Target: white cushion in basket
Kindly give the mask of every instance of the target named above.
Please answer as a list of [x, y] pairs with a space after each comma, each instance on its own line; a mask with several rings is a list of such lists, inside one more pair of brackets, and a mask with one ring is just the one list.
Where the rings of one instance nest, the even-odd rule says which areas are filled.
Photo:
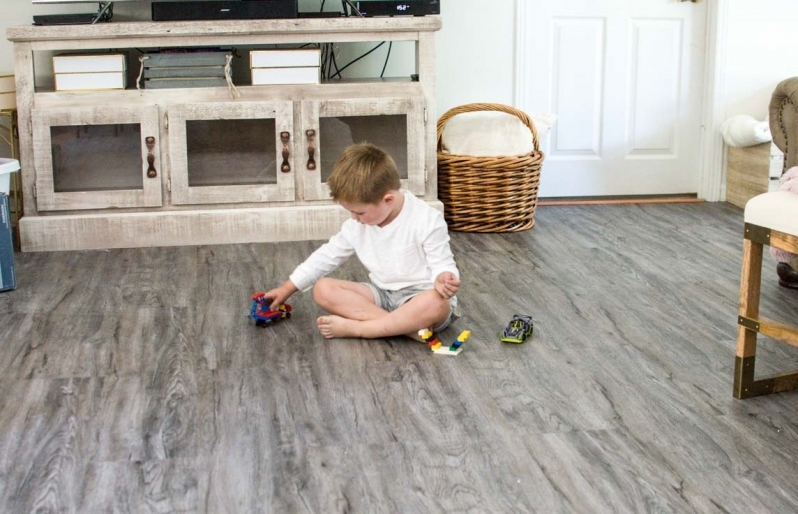
[[[446, 121], [441, 136], [441, 141], [445, 153], [483, 157], [524, 155], [533, 151], [534, 147], [531, 131], [516, 115], [497, 111], [477, 111], [458, 114]], [[553, 114], [530, 116], [537, 130], [539, 140], [547, 135], [557, 116]]]
[[798, 194], [788, 191], [774, 191], [755, 196], [746, 203], [744, 214], [744, 222], [749, 223], [792, 235], [798, 235]]

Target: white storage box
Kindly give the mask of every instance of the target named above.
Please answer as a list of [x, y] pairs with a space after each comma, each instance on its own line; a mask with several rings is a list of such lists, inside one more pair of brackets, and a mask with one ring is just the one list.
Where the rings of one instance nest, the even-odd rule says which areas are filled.
[[126, 89], [126, 74], [123, 72], [93, 72], [91, 73], [68, 73], [55, 75], [55, 87], [57, 91], [101, 90]]
[[15, 159], [5, 158], [0, 158], [0, 194], [4, 194], [8, 195], [10, 190], [10, 173], [17, 172], [20, 168], [19, 161]]
[[252, 81], [252, 85], [278, 85], [301, 84], [320, 84], [320, 49], [292, 49], [290, 50], [254, 50], [250, 52], [250, 64]]
[[53, 66], [55, 81], [55, 90], [60, 91], [68, 91], [122, 89], [126, 89], [126, 56], [122, 54], [96, 54], [92, 55], [58, 55], [53, 57]]
[[320, 49], [293, 49], [291, 50], [254, 50], [250, 52], [250, 68], [270, 68], [293, 67], [320, 67]]
[[252, 74], [252, 85], [278, 85], [301, 84], [319, 84], [319, 67], [288, 67], [286, 68], [256, 68], [251, 70]]
[[86, 73], [109, 72], [121, 72], [126, 70], [126, 56], [123, 54], [94, 54], [90, 55], [57, 55], [53, 57], [53, 72], [57, 74], [62, 73]]

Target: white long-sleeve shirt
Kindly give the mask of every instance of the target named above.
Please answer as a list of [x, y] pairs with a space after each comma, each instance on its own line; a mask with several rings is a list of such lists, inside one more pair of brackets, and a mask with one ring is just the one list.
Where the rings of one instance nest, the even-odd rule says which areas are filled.
[[289, 277], [295, 286], [302, 291], [310, 289], [318, 279], [329, 274], [354, 253], [369, 272], [369, 277], [373, 284], [382, 289], [394, 291], [411, 286], [422, 286], [432, 288], [435, 278], [444, 271], [449, 271], [459, 278], [459, 273], [450, 248], [448, 230], [442, 214], [414, 196], [408, 190], [402, 190], [404, 203], [398, 216], [384, 227], [363, 224], [353, 219], [345, 221], [339, 232], [307, 258]]

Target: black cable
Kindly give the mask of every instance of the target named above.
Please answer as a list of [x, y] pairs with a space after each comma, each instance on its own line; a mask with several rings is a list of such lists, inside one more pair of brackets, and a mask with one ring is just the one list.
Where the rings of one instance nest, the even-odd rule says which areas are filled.
[[[333, 64], [335, 56], [335, 43], [328, 43], [329, 47], [327, 65], [327, 69], [328, 77], [331, 78], [335, 76], [333, 72]], [[337, 71], [337, 66], [336, 69]]]
[[[320, 60], [323, 59], [323, 50], [320, 46], [319, 49]], [[323, 80], [323, 69], [320, 70], [322, 74], [321, 77]]]
[[322, 78], [326, 78], [326, 71], [327, 47], [325, 42], [324, 44], [320, 44], [320, 65]]
[[379, 78], [383, 78], [383, 76], [387, 67], [388, 62], [391, 52], [392, 44], [392, 40], [389, 44], [389, 46], [382, 71]]
[[325, 59], [323, 65], [325, 69], [325, 75], [329, 77], [330, 72], [331, 60], [331, 55], [333, 48], [330, 43], [325, 43], [325, 48], [326, 50], [325, 55]]
[[326, 52], [325, 55], [325, 63], [326, 71], [328, 78], [330, 75], [330, 68], [331, 54], [334, 49], [332, 44], [330, 43], [325, 43]]
[[326, 0], [322, 0], [321, 3], [320, 11], [318, 12], [323, 12], [324, 7]]
[[103, 2], [102, 1], [98, 3], [98, 10], [97, 21], [110, 21], [113, 17], [113, 4], [111, 0]]
[[364, 16], [358, 9], [352, 1], [353, 0], [342, 0], [342, 2], [345, 8], [345, 14], [346, 12], [346, 6], [348, 6], [349, 10], [349, 14], [348, 12], [347, 16], [351, 16], [351, 13], [354, 12], [357, 16], [361, 17], [365, 17]]
[[332, 59], [331, 59], [333, 67], [335, 68], [337, 74], [340, 76], [340, 71], [338, 68], [334, 50], [334, 46], [333, 45]]
[[353, 60], [348, 63], [339, 70], [337, 70], [336, 74], [331, 77], [332, 79], [336, 76], [341, 77], [340, 73], [353, 64], [362, 59], [383, 45], [386, 42], [384, 41], [372, 48], [372, 49]]
[[327, 66], [328, 52], [328, 43], [324, 43], [320, 45], [321, 53], [321, 62], [320, 62], [322, 78], [324, 79], [328, 78]]
[[335, 63], [335, 44], [333, 43], [329, 43], [329, 50], [327, 66], [328, 66], [327, 72], [328, 76], [330, 76], [332, 72], [334, 61]]

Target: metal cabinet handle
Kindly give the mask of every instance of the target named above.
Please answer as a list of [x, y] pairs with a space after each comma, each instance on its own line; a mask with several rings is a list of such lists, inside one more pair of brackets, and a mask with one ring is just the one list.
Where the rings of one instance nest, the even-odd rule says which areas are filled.
[[156, 169], [154, 165], [155, 158], [154, 153], [155, 138], [151, 136], [145, 137], [145, 142], [148, 150], [147, 161], [148, 164], [147, 175], [148, 178], [153, 178], [157, 177], [157, 173]]
[[307, 129], [306, 134], [308, 141], [308, 155], [307, 170], [316, 170], [315, 153], [315, 147], [316, 149], [315, 139], [316, 131], [313, 129]]
[[281, 165], [281, 170], [283, 173], [287, 173], [291, 171], [290, 164], [288, 160], [290, 155], [289, 143], [290, 139], [290, 133], [286, 131], [280, 132], [280, 137], [282, 145], [282, 155], [283, 161]]

